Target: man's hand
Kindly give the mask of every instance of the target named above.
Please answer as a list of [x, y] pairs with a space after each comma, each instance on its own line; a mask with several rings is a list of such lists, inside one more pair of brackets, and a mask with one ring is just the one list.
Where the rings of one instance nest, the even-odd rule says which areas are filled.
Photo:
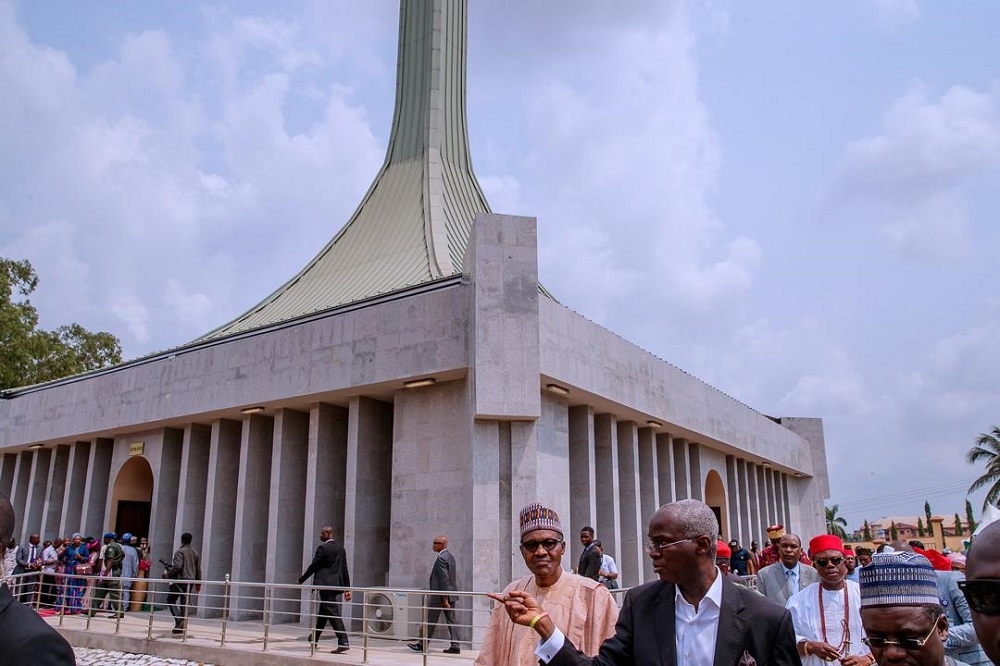
[[[814, 655], [826, 661], [840, 660], [841, 656], [838, 650], [833, 646], [821, 641], [803, 641], [806, 655]], [[851, 666], [851, 664], [845, 664], [845, 666]]]
[[352, 597], [352, 593], [349, 590], [344, 592], [344, 600], [349, 601], [351, 601]]
[[841, 659], [842, 666], [871, 666], [875, 663], [873, 660], [871, 655], [847, 655]]
[[505, 597], [498, 593], [488, 593], [487, 596], [503, 604], [512, 622], [525, 626], [529, 625], [532, 619], [543, 612], [541, 606], [527, 592], [519, 590], [513, 590]]
[[452, 607], [451, 603], [448, 597], [444, 597], [443, 600], [443, 604], [442, 604], [444, 608], [449, 609]]

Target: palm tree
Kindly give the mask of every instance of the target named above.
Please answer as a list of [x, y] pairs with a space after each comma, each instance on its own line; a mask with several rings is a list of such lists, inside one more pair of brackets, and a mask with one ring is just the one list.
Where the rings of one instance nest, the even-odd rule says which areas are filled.
[[845, 540], [847, 536], [845, 528], [847, 524], [846, 520], [842, 517], [838, 515], [840, 506], [836, 504], [830, 507], [825, 507], [827, 530], [828, 533]]
[[972, 483], [968, 490], [969, 494], [989, 485], [989, 489], [984, 499], [983, 510], [985, 511], [987, 505], [996, 505], [1000, 497], [1000, 426], [993, 426], [991, 433], [981, 433], [976, 440], [976, 445], [967, 452], [966, 459], [970, 464], [985, 463], [986, 471]]

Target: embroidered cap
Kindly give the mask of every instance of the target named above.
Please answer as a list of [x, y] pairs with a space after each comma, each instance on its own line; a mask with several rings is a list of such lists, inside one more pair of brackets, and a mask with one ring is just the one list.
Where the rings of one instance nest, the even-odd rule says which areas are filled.
[[934, 570], [927, 558], [922, 555], [906, 551], [899, 551], [891, 553], [873, 554], [871, 564], [860, 569], [859, 578], [862, 608], [889, 606], [911, 606], [938, 605], [940, 601], [937, 592], [937, 578]]
[[778, 539], [785, 535], [785, 530], [782, 524], [776, 524], [767, 527], [766, 532], [769, 539]]
[[530, 532], [537, 530], [551, 530], [557, 532], [562, 536], [563, 530], [558, 514], [553, 510], [536, 502], [526, 506], [521, 510], [519, 518], [520, 530], [521, 537]]

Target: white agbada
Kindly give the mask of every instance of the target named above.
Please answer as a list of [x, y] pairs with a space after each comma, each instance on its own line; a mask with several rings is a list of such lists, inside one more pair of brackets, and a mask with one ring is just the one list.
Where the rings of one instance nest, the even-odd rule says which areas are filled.
[[[804, 640], [825, 642], [836, 647], [841, 646], [845, 639], [843, 622], [845, 614], [843, 589], [837, 590], [822, 590], [819, 582], [811, 584], [789, 598], [785, 605], [791, 614], [797, 642]], [[861, 602], [859, 584], [846, 579], [847, 591], [849, 640], [850, 642], [842, 654], [867, 655], [871, 652], [861, 639], [866, 636], [862, 625], [860, 611]], [[811, 655], [802, 658], [802, 666], [830, 666], [819, 657]], [[824, 639], [819, 602], [822, 593], [826, 631], [826, 638]]]

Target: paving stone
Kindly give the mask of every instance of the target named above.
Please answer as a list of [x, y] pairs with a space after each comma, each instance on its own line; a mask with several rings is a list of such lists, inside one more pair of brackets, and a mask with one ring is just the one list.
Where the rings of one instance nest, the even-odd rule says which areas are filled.
[[128, 653], [98, 649], [74, 647], [78, 666], [209, 666], [213, 665], [200, 662], [177, 659], [170, 659], [151, 655]]

